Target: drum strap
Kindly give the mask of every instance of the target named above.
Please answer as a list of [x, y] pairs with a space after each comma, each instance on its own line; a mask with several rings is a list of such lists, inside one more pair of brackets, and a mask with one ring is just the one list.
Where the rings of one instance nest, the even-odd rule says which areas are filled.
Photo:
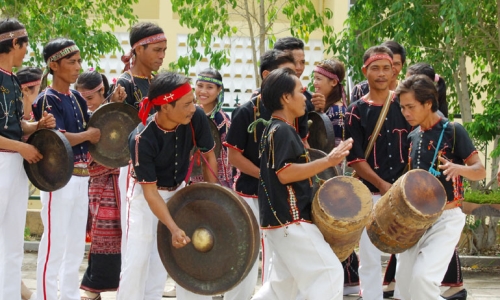
[[441, 144], [445, 129], [446, 129], [449, 122], [446, 122], [443, 126], [438, 142], [436, 146], [434, 155], [433, 159], [429, 168], [429, 172], [434, 176], [436, 176], [436, 177], [441, 175], [441, 172], [440, 172], [433, 167], [436, 161], [436, 159], [440, 151], [439, 149], [440, 145]]
[[389, 110], [390, 104], [393, 97], [393, 91], [389, 91], [389, 94], [383, 106], [372, 134], [367, 147], [364, 154], [365, 154], [365, 159], [369, 159], [368, 158], [373, 148], [375, 142], [380, 132], [385, 119]]

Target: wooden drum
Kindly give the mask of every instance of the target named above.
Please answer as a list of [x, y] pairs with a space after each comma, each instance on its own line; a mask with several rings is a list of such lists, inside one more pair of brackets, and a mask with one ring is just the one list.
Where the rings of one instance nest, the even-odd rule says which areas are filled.
[[316, 194], [312, 204], [312, 218], [313, 222], [319, 229], [340, 261], [344, 261], [353, 251], [360, 239], [362, 231], [370, 220], [370, 216], [373, 204], [371, 194], [368, 188], [359, 180], [352, 177], [342, 176], [338, 176], [328, 180], [321, 186]]
[[415, 245], [425, 232], [440, 216], [446, 204], [446, 193], [441, 183], [432, 175], [428, 171], [416, 169], [408, 172], [399, 178], [385, 195], [381, 197], [374, 207], [371, 220], [367, 227], [367, 232], [371, 241], [378, 249], [387, 253], [400, 253]]

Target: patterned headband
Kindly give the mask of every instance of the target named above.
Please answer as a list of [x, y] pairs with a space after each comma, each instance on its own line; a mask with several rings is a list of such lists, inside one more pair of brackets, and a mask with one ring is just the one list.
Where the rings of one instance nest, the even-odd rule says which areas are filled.
[[369, 66], [372, 62], [379, 60], [389, 60], [390, 63], [393, 64], [393, 60], [389, 55], [385, 54], [376, 54], [371, 56], [366, 60], [366, 61], [363, 66], [363, 68], [365, 68]]
[[80, 93], [82, 97], [86, 97], [100, 90], [104, 87], [103, 83], [101, 82], [97, 87], [91, 90], [89, 90], [81, 92]]
[[142, 39], [135, 43], [132, 47], [133, 50], [139, 46], [156, 43], [160, 42], [165, 41], [167, 40], [165, 35], [164, 33], [160, 33], [160, 34], [153, 35]]
[[69, 54], [80, 51], [77, 45], [71, 45], [57, 52], [48, 58], [47, 63], [48, 64], [51, 62], [53, 62], [57, 61], [61, 59]]
[[41, 79], [39, 80], [28, 82], [21, 84], [21, 88], [28, 87], [37, 86], [35, 85], [40, 85], [41, 83]]
[[0, 34], [0, 42], [1, 42], [14, 39], [17, 38], [27, 37], [28, 35], [26, 29], [21, 29], [17, 30]]
[[315, 72], [323, 75], [330, 79], [332, 79], [337, 80], [340, 84], [340, 81], [337, 75], [319, 66], [315, 66], [314, 71]]
[[213, 83], [219, 86], [223, 86], [223, 82], [222, 81], [215, 78], [210, 77], [201, 75], [198, 75], [197, 81], [202, 81], [206, 82]]

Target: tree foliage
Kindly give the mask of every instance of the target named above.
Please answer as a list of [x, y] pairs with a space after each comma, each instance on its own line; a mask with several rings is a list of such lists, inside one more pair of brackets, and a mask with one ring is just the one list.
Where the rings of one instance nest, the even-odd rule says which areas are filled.
[[[127, 26], [138, 20], [134, 14], [131, 6], [139, 0], [76, 0], [72, 1], [58, 0], [0, 0], [0, 12], [2, 17], [16, 17], [26, 26], [29, 36], [29, 43], [35, 55], [30, 58], [30, 62], [42, 66], [43, 59], [41, 52], [41, 47], [50, 40], [57, 37], [66, 37], [74, 40], [81, 50], [82, 58], [90, 63], [99, 64], [100, 55], [121, 51], [121, 45], [112, 32], [116, 26]], [[103, 29], [108, 27], [112, 30], [108, 31]]]
[[[289, 30], [291, 35], [301, 38], [307, 42], [312, 31], [320, 30], [326, 35], [331, 35], [334, 31], [327, 21], [333, 17], [332, 11], [327, 9], [322, 12], [317, 11], [311, 0], [171, 0], [173, 11], [179, 15], [181, 25], [194, 30], [194, 32], [189, 34], [187, 42], [188, 55], [179, 57], [177, 61], [171, 64], [170, 68], [188, 72], [189, 67], [193, 66], [204, 57], [207, 57], [213, 67], [219, 69], [224, 65], [228, 64], [229, 49], [216, 50], [211, 47], [212, 43], [218, 38], [238, 36], [250, 36], [253, 53], [253, 61], [256, 62], [265, 50], [267, 41], [269, 46], [273, 44], [277, 33], [274, 29], [276, 22], [285, 20], [291, 25], [284, 30]], [[257, 64], [255, 64], [254, 71], [258, 86], [259, 80]]]
[[[336, 53], [352, 68], [351, 73], [356, 81], [362, 79], [361, 69], [363, 52], [369, 47], [389, 39], [393, 39], [405, 46], [408, 54], [408, 65], [418, 62], [428, 62], [446, 80], [448, 87], [448, 100], [454, 112], [459, 113], [476, 145], [482, 148], [490, 141], [498, 140], [500, 113], [500, 41], [499, 29], [500, 0], [456, 0], [452, 1], [432, 0], [358, 0], [350, 11], [343, 31], [333, 38], [335, 42], [330, 44], [327, 52]], [[483, 114], [474, 114], [475, 103], [481, 103], [485, 109]], [[500, 154], [500, 147], [492, 152], [495, 157]]]

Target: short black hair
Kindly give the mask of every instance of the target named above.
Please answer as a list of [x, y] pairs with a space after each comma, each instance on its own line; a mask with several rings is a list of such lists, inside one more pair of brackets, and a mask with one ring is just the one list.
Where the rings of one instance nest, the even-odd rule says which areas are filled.
[[98, 87], [102, 82], [104, 89], [104, 97], [106, 98], [109, 94], [110, 90], [109, 81], [105, 75], [94, 70], [92, 71], [86, 71], [80, 74], [75, 84], [75, 89], [81, 89], [92, 90]]
[[432, 112], [436, 112], [438, 108], [438, 104], [437, 97], [438, 96], [437, 89], [432, 80], [428, 76], [424, 75], [412, 75], [401, 82], [398, 86], [396, 90], [396, 95], [399, 96], [406, 93], [411, 93], [413, 92], [415, 99], [423, 105], [427, 102], [431, 101], [431, 108]]
[[[20, 84], [23, 85], [23, 84], [36, 81], [41, 80], [43, 73], [41, 69], [36, 67], [23, 67], [17, 71], [16, 75], [18, 79]], [[35, 87], [36, 86], [32, 86], [28, 88], [32, 91]]]
[[[18, 30], [25, 29], [25, 26], [16, 19], [14, 18], [6, 18], [8, 19], [4, 19], [0, 20], [0, 34], [1, 34]], [[13, 39], [11, 39], [0, 42], [0, 53], [10, 53], [10, 52], [13, 48]], [[26, 43], [28, 43], [28, 38], [27, 36], [25, 37], [17, 38], [17, 40], [16, 44], [21, 46]]]
[[388, 47], [384, 46], [373, 46], [368, 49], [365, 52], [363, 56], [363, 60], [364, 64], [371, 56], [378, 54], [386, 54], [393, 58], [393, 54], [391, 50]]
[[304, 43], [302, 40], [295, 37], [285, 37], [277, 40], [274, 45], [274, 49], [283, 51], [294, 50], [304, 50]]
[[295, 71], [289, 68], [281, 68], [274, 70], [264, 79], [261, 89], [261, 93], [262, 101], [266, 109], [267, 109], [272, 113], [275, 111], [283, 109], [281, 101], [282, 96], [289, 94], [293, 95], [296, 87], [296, 80], [297, 76]]
[[263, 72], [268, 71], [270, 72], [276, 69], [281, 65], [287, 63], [291, 63], [295, 65], [294, 56], [289, 52], [274, 49], [266, 51], [261, 57], [260, 60], [260, 75], [263, 80]]
[[381, 46], [384, 46], [389, 48], [393, 54], [394, 55], [400, 55], [402, 64], [404, 64], [406, 60], [406, 51], [404, 47], [400, 44], [392, 40], [390, 40], [381, 44]]
[[[198, 73], [200, 75], [216, 79], [221, 81], [222, 83], [222, 75], [215, 69], [211, 68], [207, 68]], [[215, 84], [218, 86], [220, 85]]]
[[[161, 95], [172, 92], [177, 88], [186, 83], [190, 83], [190, 79], [184, 75], [175, 72], [167, 71], [168, 72], [163, 72], [154, 77], [150, 84], [148, 94], [148, 99], [153, 99]], [[155, 110], [158, 111], [161, 109], [161, 106], [155, 106]], [[169, 104], [175, 107], [175, 101]]]
[[409, 75], [416, 75], [420, 74], [427, 75], [431, 80], [435, 82], [438, 92], [438, 109], [442, 112], [445, 117], [448, 117], [448, 107], [446, 91], [447, 90], [445, 79], [438, 75], [437, 82], [436, 79], [436, 73], [432, 66], [426, 63], [421, 62], [413, 65], [408, 68], [407, 73]]
[[[71, 46], [76, 45], [74, 41], [66, 38], [57, 38], [50, 41], [45, 45], [43, 49], [43, 54], [44, 60], [47, 64], [49, 58], [56, 53], [66, 48]], [[72, 57], [77, 52], [72, 52], [58, 60], [59, 61], [63, 59]], [[49, 66], [46, 67], [50, 69], [49, 70], [50, 74], [54, 74], [53, 73]]]
[[[157, 25], [153, 23], [149, 22], [141, 22], [132, 26], [130, 30], [129, 36], [130, 46], [132, 46], [139, 41], [144, 38], [158, 34], [164, 33], [163, 29]], [[148, 45], [145, 45], [142, 47], [147, 48]], [[134, 53], [135, 55], [135, 50]]]

